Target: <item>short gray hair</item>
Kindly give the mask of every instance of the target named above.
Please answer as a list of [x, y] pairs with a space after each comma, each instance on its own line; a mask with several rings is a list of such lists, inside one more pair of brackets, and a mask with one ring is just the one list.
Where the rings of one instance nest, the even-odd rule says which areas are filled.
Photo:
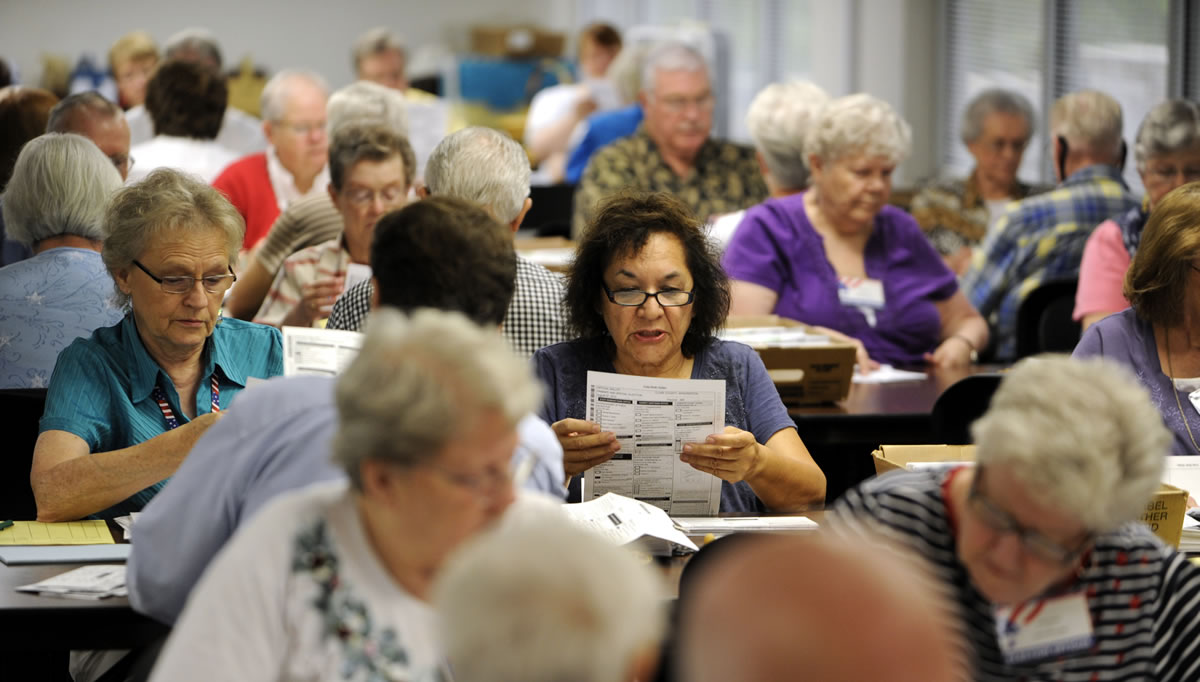
[[340, 128], [350, 125], [366, 125], [386, 127], [397, 135], [407, 138], [409, 133], [409, 123], [405, 101], [402, 93], [369, 81], [358, 81], [338, 90], [331, 95], [327, 103], [327, 125], [330, 136], [335, 136]]
[[1119, 158], [1122, 140], [1123, 118], [1120, 104], [1113, 98], [1105, 93], [1093, 90], [1081, 90], [1060, 97], [1053, 105], [1050, 116], [1051, 135], [1065, 137], [1071, 147], [1085, 148], [1096, 154], [1108, 157], [1115, 163]]
[[702, 71], [707, 75], [709, 70], [708, 64], [704, 56], [693, 46], [681, 41], [667, 41], [652, 46], [645, 56], [642, 67], [641, 88], [648, 96], [653, 96], [656, 83], [656, 75], [658, 71], [672, 72], [677, 71], [695, 72]]
[[474, 538], [449, 559], [434, 587], [434, 602], [441, 617], [447, 656], [459, 682], [559, 682], [563, 680], [586, 680], [590, 682], [624, 682], [638, 656], [659, 643], [664, 623], [662, 585], [650, 566], [638, 561], [630, 551], [578, 527], [548, 508], [544, 513], [521, 523], [508, 523]]
[[542, 392], [527, 363], [517, 357], [497, 329], [486, 329], [472, 323], [461, 313], [428, 309], [417, 310], [410, 319], [398, 311], [385, 307], [371, 312], [361, 350], [337, 382], [336, 395], [340, 423], [332, 444], [334, 461], [345, 470], [355, 488], [362, 491], [361, 464], [370, 458], [404, 466], [415, 466], [431, 460], [468, 427], [472, 419], [485, 409], [498, 409], [512, 426], [537, 406]]
[[613, 84], [623, 103], [634, 103], [641, 89], [643, 64], [652, 45], [645, 43], [637, 43], [623, 47], [610, 64], [606, 76]]
[[[118, 270], [129, 268], [155, 240], [164, 234], [197, 233], [213, 230], [222, 230], [229, 264], [235, 267], [244, 236], [245, 226], [243, 218], [223, 194], [197, 178], [181, 171], [165, 167], [154, 170], [144, 179], [120, 189], [111, 199], [104, 216], [106, 239], [102, 253], [104, 264], [115, 281]], [[131, 298], [117, 288], [114, 301], [118, 308], [129, 308]]]
[[375, 27], [362, 34], [355, 42], [352, 49], [353, 65], [356, 70], [363, 59], [370, 56], [394, 51], [406, 55], [405, 43], [386, 27]]
[[319, 90], [327, 96], [329, 91], [326, 81], [318, 74], [311, 71], [287, 69], [279, 72], [266, 83], [262, 92], [260, 106], [263, 120], [272, 121], [280, 121], [284, 118], [287, 101], [294, 83], [303, 83]]
[[74, 235], [101, 242], [105, 235], [103, 222], [104, 210], [111, 195], [122, 186], [122, 179], [110, 160], [87, 138], [74, 134], [47, 133], [30, 141], [22, 148], [3, 196], [3, 217], [8, 237], [31, 247], [43, 240], [60, 235]]
[[165, 59], [180, 58], [188, 59], [193, 54], [212, 61], [219, 70], [222, 65], [222, 57], [219, 45], [214, 35], [206, 29], [198, 27], [192, 27], [181, 30], [167, 39], [163, 47]]
[[1134, 147], [1135, 160], [1139, 171], [1144, 170], [1144, 164], [1150, 159], [1197, 148], [1200, 144], [1200, 105], [1185, 99], [1171, 99], [1156, 105], [1145, 117], [1139, 127]]
[[1033, 491], [1049, 499], [1093, 532], [1104, 532], [1139, 517], [1159, 484], [1172, 437], [1146, 390], [1125, 367], [1103, 358], [1078, 359], [1065, 356], [1041, 356], [1021, 361], [1007, 374], [993, 398], [988, 412], [970, 428], [977, 444], [976, 456], [979, 466], [1003, 468], [1027, 483]]
[[834, 99], [824, 106], [809, 129], [805, 139], [806, 162], [810, 156], [815, 156], [828, 163], [859, 152], [869, 156], [884, 156], [896, 165], [902, 162], [911, 151], [912, 140], [911, 127], [887, 102], [867, 94], [860, 93]]
[[750, 105], [746, 119], [747, 128], [772, 177], [784, 189], [803, 189], [808, 185], [809, 176], [805, 162], [805, 136], [814, 119], [829, 99], [829, 95], [817, 85], [806, 81], [792, 81], [784, 83], [772, 83], [759, 92]]
[[47, 123], [46, 132], [55, 133], [65, 133], [74, 132], [80, 128], [83, 120], [82, 116], [101, 118], [120, 119], [124, 116], [121, 108], [95, 91], [87, 91], [71, 95], [63, 99], [51, 109]]
[[1029, 100], [1018, 92], [999, 88], [986, 89], [971, 100], [964, 111], [960, 131], [962, 143], [969, 145], [979, 138], [982, 133], [985, 119], [992, 114], [999, 113], [1020, 116], [1024, 119], [1028, 130], [1026, 141], [1033, 135], [1035, 127], [1035, 116], [1032, 105]]
[[505, 133], [484, 127], [468, 127], [447, 136], [434, 148], [426, 164], [425, 179], [430, 194], [456, 197], [484, 207], [497, 219], [509, 224], [518, 218], [530, 191], [531, 168], [528, 157], [520, 145]]

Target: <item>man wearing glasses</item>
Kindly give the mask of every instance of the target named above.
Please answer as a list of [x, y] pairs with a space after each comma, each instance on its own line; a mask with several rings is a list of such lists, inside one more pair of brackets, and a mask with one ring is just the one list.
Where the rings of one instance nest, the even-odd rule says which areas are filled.
[[653, 48], [646, 57], [639, 99], [645, 118], [634, 134], [596, 152], [583, 174], [576, 197], [572, 233], [576, 238], [594, 214], [597, 201], [624, 188], [669, 192], [682, 200], [700, 220], [746, 208], [766, 199], [768, 192], [760, 174], [753, 148], [710, 138], [716, 98], [711, 86], [706, 59], [691, 46], [677, 42], [668, 42]]
[[946, 592], [959, 604], [957, 614], [970, 646], [971, 679], [1123, 679], [1196, 680], [1200, 674], [1200, 568], [1157, 539], [1139, 520], [1158, 485], [1171, 438], [1144, 389], [1119, 366], [1100, 360], [1042, 357], [1020, 362], [997, 390], [987, 414], [973, 425], [978, 464], [941, 473], [900, 472], [873, 479], [846, 493], [827, 517], [828, 525], [847, 535], [869, 528], [881, 531], [930, 560]]
[[411, 147], [405, 138], [382, 126], [349, 126], [341, 129], [336, 133], [329, 151], [330, 181], [327, 189], [335, 208], [342, 215], [343, 231], [340, 236], [297, 252], [284, 261], [254, 321], [275, 326], [309, 326], [328, 317], [334, 302], [343, 291], [347, 270], [351, 263], [369, 265], [370, 247], [375, 225], [384, 214], [405, 205], [412, 181], [415, 158]]

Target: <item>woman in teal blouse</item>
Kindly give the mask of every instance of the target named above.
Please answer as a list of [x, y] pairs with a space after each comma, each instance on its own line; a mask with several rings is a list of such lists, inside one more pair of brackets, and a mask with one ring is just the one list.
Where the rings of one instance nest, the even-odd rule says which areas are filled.
[[243, 219], [221, 194], [198, 180], [165, 168], [116, 193], [106, 213], [103, 260], [116, 285], [116, 299], [128, 312], [116, 326], [98, 329], [90, 338], [76, 340], [60, 354], [51, 382], [33, 458], [31, 481], [41, 521], [71, 520], [90, 515], [109, 517], [141, 509], [165, 483], [197, 440], [252, 377], [265, 378], [282, 373], [281, 333], [272, 328], [220, 317], [222, 297], [236, 279], [233, 272], [244, 231]]

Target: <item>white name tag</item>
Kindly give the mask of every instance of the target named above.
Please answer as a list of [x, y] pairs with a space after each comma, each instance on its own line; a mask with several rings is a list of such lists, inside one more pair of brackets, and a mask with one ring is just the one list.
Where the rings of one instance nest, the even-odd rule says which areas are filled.
[[997, 607], [994, 614], [998, 642], [1005, 661], [1012, 664], [1034, 661], [1085, 650], [1094, 644], [1094, 635], [1086, 597], [1081, 592], [1048, 599], [1033, 600], [1015, 607]]
[[1196, 390], [1191, 392], [1188, 397], [1193, 407], [1200, 413], [1200, 389]]
[[839, 277], [838, 295], [840, 302], [845, 306], [864, 307], [876, 310], [884, 308], [885, 302], [884, 289], [881, 281], [867, 278], [847, 277]]

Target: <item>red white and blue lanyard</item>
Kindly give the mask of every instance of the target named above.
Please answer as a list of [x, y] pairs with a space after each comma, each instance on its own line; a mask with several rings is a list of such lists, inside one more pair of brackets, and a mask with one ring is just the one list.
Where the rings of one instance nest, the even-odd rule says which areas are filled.
[[[176, 429], [179, 425], [179, 422], [168, 402], [164, 391], [157, 383], [152, 392], [152, 397], [154, 398], [161, 410], [168, 430]], [[219, 400], [219, 387], [216, 375], [214, 374], [211, 380], [211, 390], [212, 412], [217, 413], [221, 411]]]

